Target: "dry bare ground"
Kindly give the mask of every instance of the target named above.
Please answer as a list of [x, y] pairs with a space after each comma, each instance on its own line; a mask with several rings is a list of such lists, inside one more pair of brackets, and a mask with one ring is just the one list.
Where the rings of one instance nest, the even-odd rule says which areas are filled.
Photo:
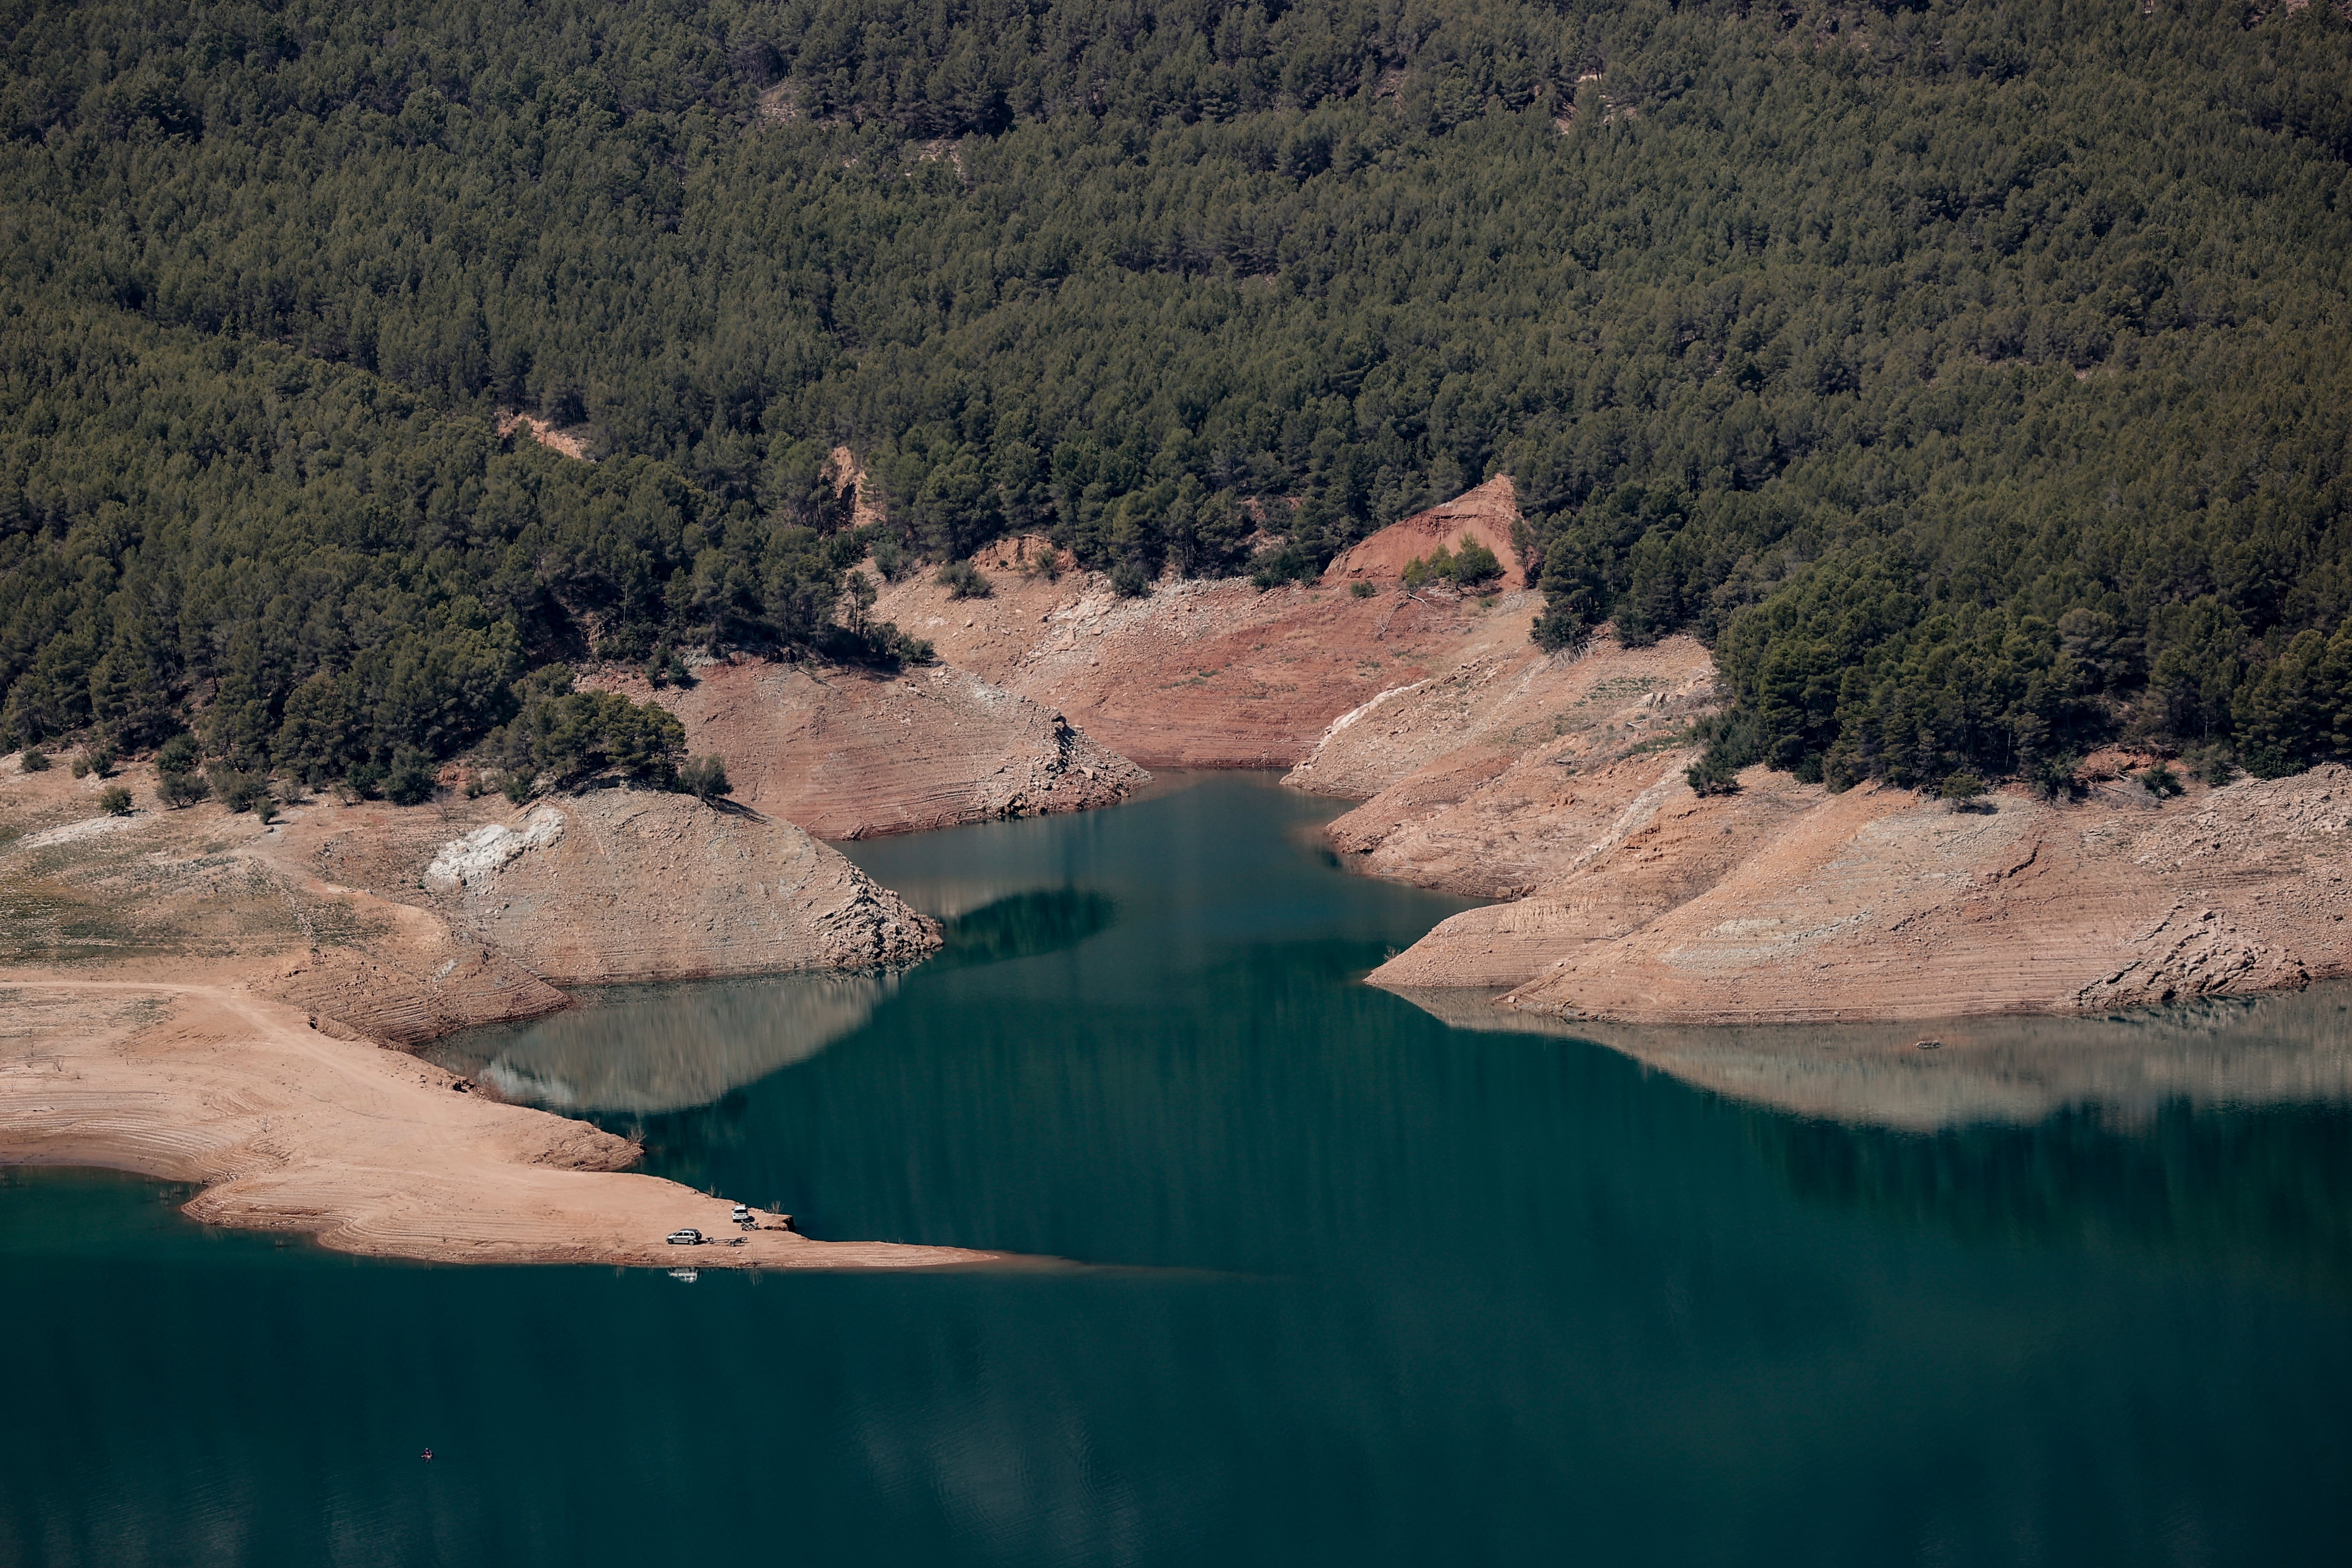
[[691, 687], [655, 689], [635, 671], [609, 670], [585, 677], [581, 683], [664, 704], [686, 724], [690, 752], [725, 756], [737, 800], [828, 839], [855, 839], [996, 818], [1087, 809], [1118, 802], [1150, 777], [1143, 770], [1074, 726], [1057, 711], [951, 665], [887, 672], [832, 666], [743, 660], [703, 663]]
[[[935, 644], [942, 658], [1055, 711], [1101, 744], [1147, 767], [1290, 767], [1307, 756], [1331, 721], [1391, 689], [1453, 672], [1465, 661], [1524, 647], [1537, 596], [1523, 590], [1508, 544], [1508, 480], [1496, 480], [1444, 506], [1392, 525], [1337, 560], [1319, 582], [1260, 591], [1245, 580], [1163, 580], [1148, 597], [1120, 598], [1104, 574], [1074, 571], [1066, 555], [1035, 535], [998, 542], [974, 558], [992, 587], [988, 596], [959, 599], [926, 573], [887, 586], [874, 613]], [[1443, 585], [1407, 595], [1399, 582], [1405, 561], [1467, 533], [1499, 542], [1498, 553], [1513, 568], [1493, 594], [1468, 597]], [[1359, 582], [1373, 591], [1361, 598], [1350, 590]]]
[[1333, 842], [1381, 875], [1507, 900], [1452, 917], [1370, 977], [1394, 988], [1507, 987], [1498, 1006], [1565, 1018], [1743, 1024], [2106, 1011], [2206, 996], [2249, 994], [2352, 973], [2352, 773], [2332, 765], [2277, 782], [2244, 781], [2162, 802], [2106, 767], [2082, 804], [2051, 805], [2011, 788], [1965, 812], [1910, 791], [1867, 784], [1839, 795], [1758, 767], [1733, 795], [1698, 797], [1682, 776], [1695, 752], [1676, 738], [1712, 699], [1704, 650], [1673, 638], [1649, 649], [1622, 649], [1604, 640], [1580, 658], [1498, 664], [1393, 696], [1334, 728], [1292, 781], [1381, 788], [1331, 827]]
[[509, 411], [500, 411], [496, 417], [494, 431], [502, 440], [520, 429], [539, 444], [577, 461], [593, 461], [590, 439], [582, 430], [560, 427], [551, 421], [538, 416]]
[[[1547, 656], [1527, 640], [1538, 596], [1517, 585], [1508, 483], [1499, 480], [1364, 542], [1312, 585], [1173, 581], [1127, 599], [1034, 537], [1000, 542], [980, 558], [994, 591], [961, 600], [924, 574], [887, 587], [875, 613], [935, 642], [948, 663], [898, 674], [741, 660], [704, 661], [693, 686], [656, 692], [627, 670], [585, 678], [677, 711], [695, 751], [725, 755], [741, 804], [720, 811], [680, 796], [606, 788], [511, 810], [495, 797], [421, 808], [307, 804], [273, 827], [211, 805], [157, 811], [152, 776], [131, 780], [143, 809], [121, 818], [99, 810], [100, 781], [0, 764], [1, 1158], [108, 1163], [209, 1184], [195, 1211], [220, 1221], [308, 1231], [350, 1250], [410, 1257], [667, 1262], [658, 1237], [678, 1224], [713, 1229], [716, 1201], [621, 1170], [636, 1152], [583, 1123], [494, 1101], [399, 1050], [467, 1026], [563, 1007], [565, 983], [898, 965], [935, 948], [938, 929], [802, 829], [841, 838], [1115, 803], [1148, 776], [1136, 765], [1288, 766], [1293, 787], [1360, 801], [1331, 826], [1331, 841], [1366, 871], [1499, 901], [1451, 918], [1370, 976], [1457, 1022], [1786, 1025], [2205, 1005], [2352, 973], [2352, 774], [2339, 767], [2156, 801], [2105, 759], [2085, 804], [2053, 806], [2011, 790], [1969, 813], [1877, 785], [1841, 794], [1752, 769], [1733, 795], [1694, 795], [1689, 723], [1719, 702], [1706, 650], [1686, 638]], [[726, 1259], [771, 1266], [919, 1266], [989, 1260], [988, 1254], [808, 1241], [763, 1230]], [[1515, 568], [1492, 595], [1402, 589], [1403, 564], [1469, 532]], [[1650, 1044], [1693, 1073], [1762, 1072], [1746, 1055]]]
[[440, 1260], [673, 1262], [682, 1256], [759, 1267], [913, 1267], [992, 1261], [959, 1249], [814, 1241], [777, 1228], [750, 1233], [745, 1246], [674, 1252], [661, 1238], [679, 1226], [729, 1235], [724, 1201], [623, 1171], [639, 1151], [586, 1124], [496, 1100], [398, 1048], [472, 1024], [528, 1016], [566, 1005], [546, 976], [755, 973], [906, 961], [937, 946], [937, 928], [797, 827], [672, 796], [611, 789], [516, 812], [482, 801], [454, 808], [308, 804], [272, 826], [214, 805], [157, 810], [152, 774], [127, 776], [141, 810], [121, 818], [97, 810], [98, 779], [23, 772], [13, 758], [0, 772], [0, 909], [7, 921], [0, 964], [0, 1159], [109, 1165], [205, 1185], [190, 1211], [214, 1222], [309, 1233], [345, 1251]]

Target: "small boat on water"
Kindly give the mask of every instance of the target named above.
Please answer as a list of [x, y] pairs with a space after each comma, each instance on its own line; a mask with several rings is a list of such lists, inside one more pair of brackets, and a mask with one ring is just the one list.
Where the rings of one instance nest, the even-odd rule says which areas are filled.
[[671, 1279], [684, 1282], [694, 1282], [698, 1279], [698, 1271], [690, 1268], [679, 1268], [668, 1271]]

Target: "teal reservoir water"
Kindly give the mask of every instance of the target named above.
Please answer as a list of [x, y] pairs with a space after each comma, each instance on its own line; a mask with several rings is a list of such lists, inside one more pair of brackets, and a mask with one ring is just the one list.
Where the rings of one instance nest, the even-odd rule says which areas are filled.
[[854, 846], [874, 874], [948, 920], [950, 950], [907, 974], [614, 991], [541, 1025], [448, 1041], [445, 1056], [506, 1089], [645, 1137], [656, 1173], [796, 1213], [814, 1235], [958, 1244], [1074, 1260], [1080, 1267], [903, 1276], [427, 1268], [360, 1261], [186, 1222], [178, 1192], [124, 1176], [16, 1171], [0, 1189], [0, 1562], [9, 1564], [2337, 1564], [2352, 1559], [2352, 1121], [2343, 1098], [2340, 1000], [2179, 1020], [2132, 1070], [2055, 1071], [2069, 1037], [1916, 1082], [1872, 1068], [1844, 1101], [1701, 1038], [1626, 1053], [1570, 1037], [1450, 1025], [1360, 977], [1459, 904], [1349, 875], [1318, 847], [1330, 806], [1229, 774], [1189, 781], [1118, 810]]

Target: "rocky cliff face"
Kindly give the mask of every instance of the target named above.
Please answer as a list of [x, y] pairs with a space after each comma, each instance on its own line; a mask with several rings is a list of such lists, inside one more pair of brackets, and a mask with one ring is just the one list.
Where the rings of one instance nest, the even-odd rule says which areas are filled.
[[655, 690], [635, 674], [606, 673], [581, 682], [664, 704], [687, 725], [689, 751], [725, 757], [736, 800], [762, 814], [786, 819], [821, 838], [847, 839], [930, 829], [999, 817], [1087, 809], [1120, 801], [1150, 775], [1073, 725], [1058, 710], [952, 665], [909, 669], [896, 677], [856, 668], [745, 661], [704, 665], [692, 687]]

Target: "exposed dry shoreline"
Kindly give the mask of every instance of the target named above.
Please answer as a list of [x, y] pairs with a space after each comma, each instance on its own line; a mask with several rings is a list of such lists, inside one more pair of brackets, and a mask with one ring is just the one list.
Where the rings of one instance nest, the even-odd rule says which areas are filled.
[[[560, 983], [872, 967], [917, 960], [938, 947], [937, 926], [790, 824], [705, 807], [687, 797], [611, 789], [513, 810], [495, 797], [451, 807], [300, 805], [273, 826], [209, 805], [110, 818], [91, 812], [101, 780], [22, 773], [12, 759], [0, 776], [9, 842], [0, 848], [0, 893], [10, 956], [0, 977], [0, 1161], [109, 1166], [204, 1186], [187, 1211], [211, 1223], [307, 1234], [341, 1251], [433, 1261], [579, 1262], [777, 1268], [935, 1268], [1013, 1261], [972, 1249], [814, 1240], [779, 1227], [738, 1233], [725, 1199], [626, 1171], [642, 1151], [585, 1123], [493, 1099], [409, 1051], [449, 1031], [566, 1006]], [[690, 1226], [720, 1239], [715, 1247], [669, 1247], [667, 1232]], [[153, 779], [134, 769], [125, 779], [142, 803], [153, 801]]]
[[272, 827], [214, 806], [154, 810], [154, 779], [133, 771], [134, 815], [99, 815], [100, 782], [0, 762], [0, 1161], [104, 1164], [205, 1185], [189, 1211], [213, 1222], [308, 1233], [341, 1250], [413, 1258], [864, 1268], [1005, 1264], [1001, 1254], [752, 1233], [741, 1247], [669, 1249], [659, 1238], [682, 1225], [728, 1236], [724, 1201], [625, 1170], [640, 1151], [583, 1123], [497, 1100], [406, 1053], [454, 1030], [562, 1008], [565, 984], [897, 967], [936, 950], [939, 928], [806, 831], [844, 838], [1116, 803], [1149, 778], [1130, 758], [1181, 766], [1292, 766], [1291, 786], [1358, 802], [1329, 827], [1330, 842], [1366, 872], [1496, 901], [1450, 918], [1370, 977], [1458, 1024], [1768, 1026], [1999, 1014], [2085, 1014], [2284, 990], [2352, 973], [2352, 773], [2335, 767], [2158, 801], [2126, 776], [2134, 757], [2092, 759], [2087, 804], [2054, 807], [2011, 790], [1968, 814], [1877, 785], [1839, 795], [1754, 769], [1736, 795], [1696, 797], [1684, 780], [1688, 722], [1720, 701], [1708, 653], [1689, 638], [1547, 656], [1527, 640], [1536, 598], [1511, 574], [1486, 596], [1397, 590], [1403, 563], [1467, 531], [1508, 557], [1510, 487], [1501, 479], [1358, 545], [1310, 586], [1180, 582], [1128, 600], [1028, 539], [992, 546], [992, 596], [958, 601], [927, 578], [890, 587], [878, 612], [937, 641], [950, 665], [899, 676], [743, 662], [707, 665], [694, 687], [653, 693], [629, 673], [587, 679], [669, 704], [696, 750], [726, 755], [743, 803], [719, 811], [684, 797], [608, 787], [512, 809], [496, 796], [413, 808], [307, 804]]
[[[186, 1211], [207, 1223], [308, 1234], [331, 1249], [416, 1260], [803, 1268], [922, 1268], [1006, 1262], [1000, 1255], [957, 1248], [814, 1240], [775, 1227], [740, 1234], [730, 1224], [728, 1201], [625, 1170], [642, 1152], [625, 1140], [560, 1116], [452, 1090], [453, 1076], [413, 1056], [320, 1033], [305, 1013], [262, 994], [261, 978], [216, 973], [206, 982], [62, 979], [52, 972], [0, 972], [15, 1033], [29, 1023], [41, 1029], [37, 1049], [0, 1067], [0, 1152], [16, 1163], [106, 1166], [205, 1186]], [[721, 1244], [679, 1249], [661, 1238], [679, 1226], [698, 1227]]]
[[1008, 690], [1059, 705], [1102, 743], [1157, 765], [1291, 765], [1290, 786], [1355, 802], [1328, 837], [1361, 871], [1496, 902], [1453, 917], [1371, 976], [1382, 986], [1499, 991], [1503, 1011], [1561, 1019], [1755, 1025], [2002, 1014], [2095, 1014], [2191, 997], [2255, 994], [2352, 972], [2352, 774], [2338, 767], [2157, 799], [2130, 776], [2155, 756], [2108, 752], [2085, 761], [2083, 801], [2052, 805], [2013, 787], [1966, 813], [1906, 790], [1869, 784], [1843, 794], [1754, 768], [1732, 795], [1697, 797], [1685, 782], [1690, 722], [1722, 703], [1710, 652], [1687, 636], [1629, 648], [1604, 633], [1576, 653], [1545, 654], [1528, 639], [1538, 600], [1507, 575], [1478, 597], [1438, 586], [1401, 594], [1403, 563], [1465, 531], [1509, 547], [1510, 488], [1497, 479], [1430, 514], [1399, 522], [1336, 560], [1321, 582], [1260, 592], [1242, 582], [1163, 584], [1149, 598], [1119, 599], [1100, 577], [1065, 571], [1043, 540], [1005, 541], [984, 554], [993, 595], [960, 601], [928, 578], [894, 584], [879, 609]]
[[1696, 795], [1683, 775], [1693, 754], [1676, 737], [1712, 697], [1705, 650], [1671, 638], [1644, 650], [1601, 644], [1579, 659], [1496, 667], [1401, 693], [1333, 731], [1291, 778], [1302, 787], [1377, 791], [1331, 826], [1332, 842], [1376, 873], [1499, 901], [1451, 917], [1370, 977], [1391, 989], [1493, 988], [1505, 1012], [1626, 1024], [1795, 1025], [2034, 1014], [2098, 1015], [2203, 997], [2252, 995], [2352, 973], [2352, 772], [2335, 765], [2158, 799], [2129, 775], [2154, 757], [2108, 753], [2085, 763], [2084, 801], [2052, 805], [2013, 786], [1961, 811], [1912, 791], [1869, 784], [1841, 794], [1755, 767], [1732, 795]]

